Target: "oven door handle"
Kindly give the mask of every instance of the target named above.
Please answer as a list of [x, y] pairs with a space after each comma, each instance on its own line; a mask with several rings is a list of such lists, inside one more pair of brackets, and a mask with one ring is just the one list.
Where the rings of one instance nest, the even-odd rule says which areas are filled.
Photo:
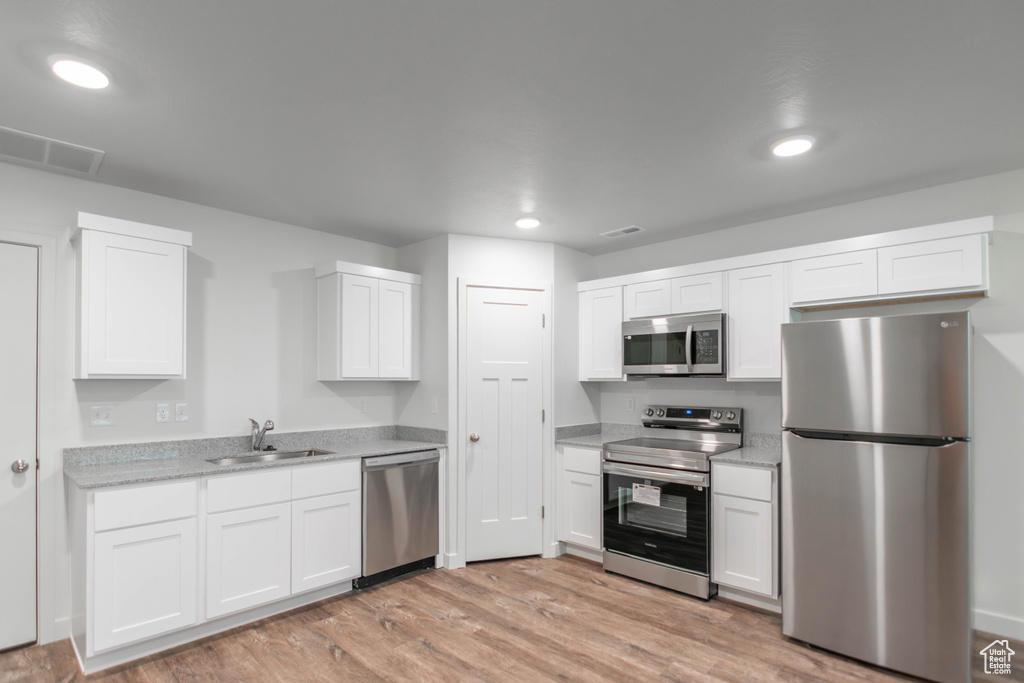
[[660, 469], [629, 467], [606, 461], [603, 465], [603, 472], [607, 474], [615, 474], [642, 477], [653, 480], [685, 483], [704, 486], [708, 486], [708, 474], [695, 474], [682, 472], [668, 471]]

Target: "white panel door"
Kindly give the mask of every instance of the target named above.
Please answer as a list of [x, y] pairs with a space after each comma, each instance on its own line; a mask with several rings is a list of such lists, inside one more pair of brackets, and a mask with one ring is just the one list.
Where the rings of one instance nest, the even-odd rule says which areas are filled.
[[379, 301], [378, 297], [379, 279], [348, 274], [342, 274], [341, 350], [342, 368], [342, 376], [346, 378], [378, 378]]
[[587, 291], [579, 293], [580, 321], [579, 333], [580, 381], [599, 380], [625, 380], [622, 365], [622, 341], [623, 296], [621, 286], [603, 289]]
[[94, 537], [95, 560], [93, 569], [94, 601], [93, 637], [90, 650], [97, 652], [194, 624], [197, 620], [197, 519], [192, 518], [98, 533]]
[[723, 307], [722, 287], [723, 275], [720, 271], [691, 276], [674, 278], [670, 281], [672, 314], [684, 314], [715, 311], [720, 311]]
[[213, 618], [282, 598], [290, 595], [291, 541], [291, 503], [278, 504], [209, 515], [207, 519], [206, 602], [206, 618]]
[[728, 275], [728, 318], [727, 339], [728, 343], [727, 374], [729, 379], [781, 379], [781, 328], [786, 308], [783, 280], [783, 264], [771, 264], [730, 271]]
[[0, 242], [0, 321], [4, 322], [0, 342], [0, 429], [4, 436], [4, 458], [0, 458], [0, 605], [0, 650], [34, 642], [36, 638], [36, 487], [37, 483], [36, 418], [38, 248]]
[[379, 378], [410, 378], [412, 374], [413, 316], [413, 297], [411, 284], [383, 280], [379, 281], [379, 356], [378, 360]]
[[600, 534], [602, 505], [601, 476], [563, 470], [559, 484], [559, 514], [560, 540], [573, 543], [597, 550], [602, 548]]
[[98, 231], [83, 231], [82, 239], [88, 240], [88, 290], [88, 329], [82, 333], [88, 335], [88, 375], [182, 375], [184, 371], [184, 336], [185, 246]]
[[934, 290], [980, 287], [985, 284], [985, 265], [986, 235], [970, 235], [883, 248], [878, 249], [879, 279], [879, 294], [920, 292]]
[[361, 491], [357, 490], [301, 500], [292, 502], [292, 557], [291, 590], [293, 594], [341, 581], [352, 579], [360, 575], [361, 559]]
[[724, 495], [714, 494], [712, 516], [714, 527], [712, 569], [712, 580], [720, 584], [775, 597], [773, 570], [773, 524], [771, 503]]
[[542, 419], [543, 333], [542, 322], [544, 295], [541, 291], [467, 287], [467, 361], [466, 432], [463, 436], [466, 445], [467, 561], [538, 554], [542, 553]]
[[672, 302], [671, 281], [666, 279], [659, 281], [628, 285], [624, 286], [624, 320], [657, 316], [665, 316], [671, 313]]
[[875, 296], [878, 292], [877, 250], [867, 250], [799, 260], [790, 263], [790, 301], [794, 304], [859, 297]]

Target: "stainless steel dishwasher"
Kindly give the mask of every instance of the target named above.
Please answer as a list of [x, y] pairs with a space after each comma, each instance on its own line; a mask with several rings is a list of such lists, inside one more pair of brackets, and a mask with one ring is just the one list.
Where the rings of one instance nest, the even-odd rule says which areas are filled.
[[363, 588], [415, 570], [434, 567], [435, 557], [439, 551], [439, 503], [438, 482], [439, 455], [437, 450], [427, 450], [362, 459], [362, 577], [353, 582], [354, 587]]

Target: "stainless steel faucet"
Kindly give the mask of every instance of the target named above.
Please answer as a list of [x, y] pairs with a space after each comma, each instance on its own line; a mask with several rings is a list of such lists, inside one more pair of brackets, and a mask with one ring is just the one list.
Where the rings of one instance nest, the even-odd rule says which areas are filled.
[[275, 426], [273, 421], [267, 420], [261, 429], [259, 424], [256, 420], [249, 418], [252, 427], [251, 440], [251, 450], [257, 452], [261, 451], [264, 438], [267, 431], [273, 430]]

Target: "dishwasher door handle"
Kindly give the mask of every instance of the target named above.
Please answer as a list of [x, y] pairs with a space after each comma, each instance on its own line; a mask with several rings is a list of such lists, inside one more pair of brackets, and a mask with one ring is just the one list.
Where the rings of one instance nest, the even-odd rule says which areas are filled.
[[384, 456], [363, 458], [362, 463], [362, 468], [364, 472], [401, 467], [434, 463], [439, 462], [439, 453], [435, 450], [406, 453], [402, 453]]

